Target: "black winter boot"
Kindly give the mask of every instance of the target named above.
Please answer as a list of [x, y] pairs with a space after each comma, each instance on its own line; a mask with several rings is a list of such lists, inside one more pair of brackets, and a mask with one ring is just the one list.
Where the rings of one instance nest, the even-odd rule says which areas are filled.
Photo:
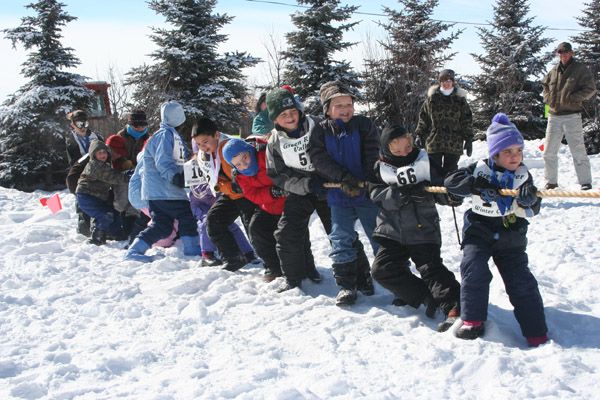
[[82, 211], [78, 211], [78, 218], [77, 233], [81, 234], [87, 237], [91, 237], [90, 217]]
[[246, 265], [247, 261], [245, 257], [239, 254], [234, 257], [230, 258], [223, 258], [223, 264], [222, 269], [229, 271], [234, 272], [240, 269]]
[[364, 296], [371, 296], [375, 294], [373, 280], [371, 274], [370, 263], [366, 254], [364, 248], [363, 244], [357, 239], [352, 245], [357, 249], [357, 275], [356, 284], [357, 290], [361, 292]]
[[91, 233], [91, 237], [88, 241], [89, 244], [93, 244], [98, 246], [103, 245], [106, 243], [106, 236], [107, 236], [106, 232], [94, 227]]
[[291, 280], [286, 278], [285, 283], [281, 287], [277, 289], [277, 292], [280, 293], [291, 290], [295, 288], [301, 288], [301, 281], [295, 280]]
[[341, 288], [336, 298], [336, 305], [350, 305], [355, 303], [357, 297], [356, 282], [357, 273], [356, 275], [357, 264], [356, 260], [346, 263], [335, 263], [332, 265], [336, 282]]

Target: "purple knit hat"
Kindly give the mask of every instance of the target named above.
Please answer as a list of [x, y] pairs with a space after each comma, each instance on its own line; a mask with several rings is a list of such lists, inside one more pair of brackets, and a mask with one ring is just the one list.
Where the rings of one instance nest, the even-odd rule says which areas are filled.
[[490, 160], [504, 149], [516, 144], [524, 148], [524, 140], [521, 134], [514, 124], [511, 123], [507, 115], [503, 113], [498, 113], [493, 117], [491, 125], [488, 128], [486, 134]]

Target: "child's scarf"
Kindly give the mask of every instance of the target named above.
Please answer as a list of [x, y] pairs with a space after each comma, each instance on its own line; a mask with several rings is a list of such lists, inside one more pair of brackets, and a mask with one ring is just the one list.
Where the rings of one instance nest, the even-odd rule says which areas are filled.
[[[513, 171], [505, 170], [502, 174], [499, 181], [496, 174], [495, 164], [492, 165], [491, 183], [501, 189], [512, 189], [515, 175]], [[513, 196], [503, 196], [501, 195], [496, 198], [496, 202], [502, 215], [511, 207], [513, 200]]]

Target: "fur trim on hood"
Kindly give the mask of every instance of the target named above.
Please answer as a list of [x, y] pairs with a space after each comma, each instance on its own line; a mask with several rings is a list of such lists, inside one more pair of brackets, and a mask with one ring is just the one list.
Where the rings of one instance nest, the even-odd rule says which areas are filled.
[[[455, 84], [454, 86], [456, 90], [452, 93], [459, 97], [463, 97], [466, 98], [467, 96], [467, 92], [463, 89]], [[438, 84], [434, 84], [436, 85], [433, 85], [429, 88], [427, 93], [427, 97], [431, 97], [440, 87], [440, 85]]]

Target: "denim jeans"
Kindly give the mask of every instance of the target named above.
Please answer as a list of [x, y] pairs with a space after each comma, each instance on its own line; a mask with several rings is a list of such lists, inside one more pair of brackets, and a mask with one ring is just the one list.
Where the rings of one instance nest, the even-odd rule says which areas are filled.
[[356, 260], [357, 256], [356, 248], [352, 246], [358, 235], [355, 229], [355, 223], [359, 219], [370, 242], [374, 254], [376, 254], [380, 245], [371, 238], [376, 225], [376, 218], [379, 211], [379, 208], [372, 204], [364, 206], [356, 207], [349, 207], [331, 206], [332, 230], [329, 236], [332, 247], [330, 257], [334, 263], [347, 263]]

